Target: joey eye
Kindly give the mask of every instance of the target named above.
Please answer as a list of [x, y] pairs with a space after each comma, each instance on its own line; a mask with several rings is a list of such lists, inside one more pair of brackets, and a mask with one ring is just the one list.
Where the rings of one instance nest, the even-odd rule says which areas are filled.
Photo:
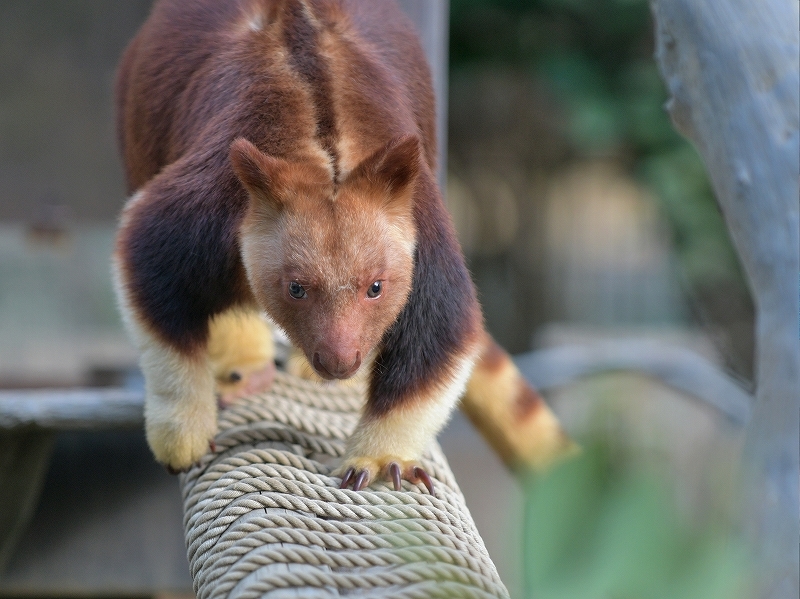
[[236, 383], [242, 380], [242, 376], [239, 372], [235, 371], [232, 371], [229, 375], [227, 380], [231, 383]]
[[296, 281], [291, 281], [288, 286], [289, 295], [295, 299], [303, 299], [307, 297], [307, 294], [303, 286]]
[[374, 281], [370, 286], [367, 291], [367, 297], [372, 298], [377, 298], [381, 293], [382, 289], [382, 285], [381, 281]]

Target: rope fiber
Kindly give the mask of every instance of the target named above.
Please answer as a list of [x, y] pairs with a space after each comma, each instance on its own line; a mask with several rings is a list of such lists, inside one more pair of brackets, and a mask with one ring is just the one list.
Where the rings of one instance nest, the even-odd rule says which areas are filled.
[[220, 431], [215, 440], [216, 449], [180, 478], [184, 504], [184, 524], [190, 567], [197, 599], [279, 599], [314, 597], [470, 598], [509, 597], [488, 555], [440, 447], [434, 442], [421, 460], [434, 482], [436, 495], [431, 497], [422, 485], [403, 481], [402, 491], [394, 492], [390, 482], [378, 481], [360, 492], [338, 488], [341, 479], [329, 475], [344, 452], [345, 440], [356, 425], [364, 396], [362, 388], [339, 385], [320, 385], [279, 371], [270, 392], [237, 401], [219, 414]]

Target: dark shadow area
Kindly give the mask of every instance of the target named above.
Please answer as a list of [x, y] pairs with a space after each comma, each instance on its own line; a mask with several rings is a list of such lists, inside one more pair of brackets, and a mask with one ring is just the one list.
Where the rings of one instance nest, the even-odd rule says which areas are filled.
[[29, 526], [20, 541], [0, 584], [0, 595], [50, 591], [54, 594], [93, 594], [102, 593], [130, 595], [143, 594], [154, 588], [181, 591], [191, 588], [182, 529], [182, 507], [177, 478], [170, 475], [154, 461], [140, 430], [112, 430], [99, 432], [67, 432], [59, 434], [38, 506]]

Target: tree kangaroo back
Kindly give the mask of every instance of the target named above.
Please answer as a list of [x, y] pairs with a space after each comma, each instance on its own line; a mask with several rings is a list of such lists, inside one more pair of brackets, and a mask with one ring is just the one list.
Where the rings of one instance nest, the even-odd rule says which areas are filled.
[[[188, 468], [206, 452], [217, 430], [214, 382], [208, 351], [210, 319], [226, 311], [266, 311], [304, 353], [318, 375], [327, 379], [346, 379], [365, 367], [371, 369], [367, 404], [341, 464], [342, 485], [360, 489], [377, 477], [391, 477], [398, 490], [403, 479], [432, 485], [417, 459], [445, 422], [467, 383], [475, 361], [495, 345], [484, 332], [476, 295], [437, 184], [434, 101], [428, 67], [412, 26], [390, 0], [165, 0], [158, 2], [121, 60], [117, 89], [118, 131], [130, 197], [122, 213], [114, 257], [117, 292], [124, 320], [140, 348], [146, 383], [146, 434], [157, 460], [176, 470]], [[532, 400], [515, 368], [511, 396], [500, 399], [500, 406]], [[487, 406], [492, 394], [476, 390], [471, 404]], [[508, 355], [497, 349], [487, 376], [496, 371], [497, 358], [509, 365]], [[557, 444], [565, 442], [555, 423]]]

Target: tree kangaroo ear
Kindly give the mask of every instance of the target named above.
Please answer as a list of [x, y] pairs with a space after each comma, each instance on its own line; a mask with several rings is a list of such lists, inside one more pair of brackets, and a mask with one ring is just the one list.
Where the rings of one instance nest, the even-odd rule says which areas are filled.
[[414, 135], [402, 135], [394, 138], [359, 164], [350, 176], [351, 179], [364, 178], [372, 184], [389, 191], [390, 196], [406, 196], [406, 192], [410, 190], [419, 172], [420, 146], [418, 138]]
[[230, 159], [234, 172], [252, 198], [259, 200], [277, 211], [281, 210], [288, 201], [286, 185], [286, 173], [290, 165], [284, 160], [266, 155], [250, 142], [243, 138], [237, 138], [230, 146]]

